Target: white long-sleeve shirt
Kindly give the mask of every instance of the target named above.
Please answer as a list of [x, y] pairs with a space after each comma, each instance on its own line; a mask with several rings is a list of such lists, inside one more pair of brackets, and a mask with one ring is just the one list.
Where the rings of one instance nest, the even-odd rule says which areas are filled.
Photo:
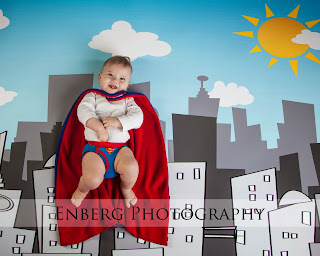
[[130, 136], [128, 132], [129, 130], [138, 128], [142, 125], [143, 121], [143, 113], [140, 107], [137, 105], [132, 97], [114, 101], [108, 101], [105, 96], [91, 92], [84, 96], [77, 108], [77, 113], [79, 121], [84, 125], [85, 129], [84, 133], [86, 141], [99, 141], [96, 132], [86, 126], [86, 123], [90, 118], [95, 117], [101, 120], [106, 117], [117, 117], [121, 123], [123, 129], [117, 128], [113, 128], [109, 129], [109, 137], [108, 142], [123, 143], [129, 140]]

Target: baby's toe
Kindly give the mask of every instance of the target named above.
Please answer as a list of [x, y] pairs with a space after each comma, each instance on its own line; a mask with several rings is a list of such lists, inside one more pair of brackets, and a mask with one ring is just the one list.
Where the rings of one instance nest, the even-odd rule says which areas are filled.
[[137, 202], [137, 198], [135, 196], [135, 198], [131, 200], [131, 205], [135, 205]]

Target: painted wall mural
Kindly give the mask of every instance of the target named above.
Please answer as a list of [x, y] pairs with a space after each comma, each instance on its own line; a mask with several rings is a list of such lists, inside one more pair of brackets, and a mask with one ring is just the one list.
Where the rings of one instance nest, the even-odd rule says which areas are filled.
[[[274, 256], [309, 255], [320, 255], [320, 185], [320, 146], [319, 141], [320, 111], [318, 77], [320, 70], [320, 28], [319, 3], [315, 1], [288, 2], [284, 1], [182, 1], [178, 0], [155, 2], [139, 0], [121, 1], [31, 1], [13, 0], [0, 3], [0, 215], [0, 255], [61, 255], [122, 256], [153, 255], [157, 256], [184, 255], [219, 255], [236, 256], [253, 255]], [[130, 90], [143, 93], [149, 98], [159, 116], [167, 148], [169, 174], [170, 204], [168, 246], [162, 246], [134, 237], [121, 227], [106, 231], [80, 244], [65, 247], [59, 246], [54, 181], [55, 152], [63, 122], [75, 100], [82, 91], [91, 88], [98, 88], [97, 75], [106, 59], [117, 54], [128, 55], [132, 59], [133, 73]]]

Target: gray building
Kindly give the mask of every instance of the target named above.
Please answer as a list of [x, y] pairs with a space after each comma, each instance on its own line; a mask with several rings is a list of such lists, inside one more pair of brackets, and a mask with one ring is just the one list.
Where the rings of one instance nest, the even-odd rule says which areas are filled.
[[208, 77], [204, 76], [198, 76], [198, 80], [201, 82], [201, 86], [196, 98], [190, 97], [189, 100], [189, 109], [188, 114], [191, 115], [203, 116], [212, 117], [217, 117], [218, 113], [219, 105], [219, 99], [217, 98], [210, 98], [208, 94], [208, 93], [203, 86], [203, 82], [208, 80]]

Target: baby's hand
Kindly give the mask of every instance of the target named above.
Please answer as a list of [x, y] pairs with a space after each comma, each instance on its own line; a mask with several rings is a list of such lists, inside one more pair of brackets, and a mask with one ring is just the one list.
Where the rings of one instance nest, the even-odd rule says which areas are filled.
[[103, 124], [106, 129], [115, 128], [122, 128], [122, 126], [118, 118], [114, 117], [105, 117], [107, 118], [103, 118], [102, 121]]
[[104, 142], [108, 141], [109, 137], [109, 133], [107, 129], [102, 129], [97, 131], [97, 136], [99, 140], [100, 141]]

